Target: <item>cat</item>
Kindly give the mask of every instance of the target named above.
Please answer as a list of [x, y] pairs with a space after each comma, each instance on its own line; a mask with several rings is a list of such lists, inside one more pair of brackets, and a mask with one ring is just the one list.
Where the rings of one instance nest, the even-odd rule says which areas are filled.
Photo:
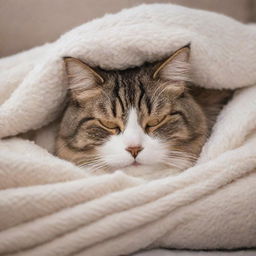
[[112, 172], [118, 169], [124, 170], [131, 170], [136, 173], [143, 176], [143, 171], [150, 169], [148, 176], [157, 176], [156, 172], [164, 168], [176, 171], [182, 171], [194, 165], [209, 135], [213, 125], [220, 110], [233, 93], [228, 90], [207, 90], [191, 84], [189, 59], [190, 53], [190, 46], [184, 46], [175, 52], [168, 58], [163, 61], [152, 63], [146, 63], [139, 67], [130, 68], [125, 70], [103, 70], [97, 67], [93, 68], [78, 59], [66, 56], [64, 60], [68, 78], [69, 92], [69, 101], [62, 120], [56, 142], [56, 155], [72, 162], [81, 167], [89, 167], [93, 170], [101, 169], [107, 172]]

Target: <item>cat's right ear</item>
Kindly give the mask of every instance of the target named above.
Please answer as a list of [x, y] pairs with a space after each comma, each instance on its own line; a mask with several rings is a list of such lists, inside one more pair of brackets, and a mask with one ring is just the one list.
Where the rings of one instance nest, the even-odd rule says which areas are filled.
[[82, 91], [87, 89], [91, 89], [97, 85], [105, 83], [104, 82], [104, 80], [101, 75], [99, 75], [96, 71], [86, 64], [80, 60], [72, 57], [64, 57], [65, 66], [69, 84], [69, 89], [77, 91]]
[[176, 81], [174, 82], [180, 81], [184, 82], [186, 81], [190, 81], [190, 65], [189, 61], [190, 51], [190, 44], [181, 48], [176, 51], [168, 58], [162, 62], [158, 63], [157, 64], [154, 69], [155, 69], [153, 75], [153, 79], [157, 79], [157, 78], [168, 81]]

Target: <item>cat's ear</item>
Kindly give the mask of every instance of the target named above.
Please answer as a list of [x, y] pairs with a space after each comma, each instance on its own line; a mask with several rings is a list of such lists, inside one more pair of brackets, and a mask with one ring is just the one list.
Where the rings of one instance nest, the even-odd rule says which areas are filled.
[[181, 48], [174, 52], [169, 58], [162, 62], [157, 64], [154, 68], [153, 77], [153, 79], [160, 79], [168, 81], [170, 80], [173, 81], [190, 81], [190, 66], [189, 61], [190, 49], [190, 45]]
[[80, 60], [72, 57], [65, 57], [64, 60], [66, 69], [67, 77], [68, 75], [69, 88], [72, 90], [79, 90], [77, 91], [93, 88], [95, 85], [104, 83], [104, 80], [101, 75], [99, 75], [96, 71], [86, 64]]

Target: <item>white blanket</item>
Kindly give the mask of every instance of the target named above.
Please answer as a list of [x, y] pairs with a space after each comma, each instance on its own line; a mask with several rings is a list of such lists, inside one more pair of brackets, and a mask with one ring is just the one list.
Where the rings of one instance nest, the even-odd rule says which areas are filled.
[[[112, 256], [131, 253], [144, 248], [161, 247], [199, 249], [246, 248], [256, 247], [256, 68], [256, 27], [252, 25], [245, 25], [223, 15], [171, 5], [144, 5], [101, 18], [80, 26], [65, 34], [55, 42], [0, 60], [0, 142], [0, 254], [25, 255], [62, 255]], [[149, 61], [159, 60], [191, 41], [191, 53], [192, 75], [195, 83], [208, 88], [225, 88], [238, 89], [233, 98], [220, 114], [211, 136], [204, 147], [197, 165], [178, 175], [149, 182], [142, 178], [131, 177], [120, 170], [114, 173], [97, 176], [82, 170], [70, 163], [57, 158], [50, 153], [54, 144], [54, 133], [49, 123], [58, 118], [63, 106], [66, 93], [66, 79], [62, 57], [71, 56], [82, 59], [91, 65], [96, 65], [107, 69], [116, 68], [123, 69]], [[43, 127], [37, 134], [36, 143], [13, 136]]]

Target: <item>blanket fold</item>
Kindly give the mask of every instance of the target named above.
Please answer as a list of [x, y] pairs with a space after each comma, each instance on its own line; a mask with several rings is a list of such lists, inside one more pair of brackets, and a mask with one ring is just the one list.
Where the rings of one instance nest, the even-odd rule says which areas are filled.
[[[129, 254], [141, 249], [159, 247], [198, 249], [227, 249], [256, 247], [256, 74], [256, 27], [245, 25], [223, 15], [173, 5], [154, 4], [140, 6], [109, 15], [78, 27], [66, 33], [55, 42], [0, 60], [0, 144], [0, 255], [70, 255], [109, 256]], [[192, 78], [198, 85], [208, 88], [221, 88], [237, 89], [232, 100], [228, 103], [220, 114], [212, 133], [204, 147], [196, 165], [177, 175], [150, 181], [143, 178], [132, 177], [120, 170], [113, 173], [96, 174], [88, 170], [83, 170], [66, 161], [59, 159], [53, 155], [54, 142], [56, 127], [65, 102], [67, 84], [62, 57], [71, 56], [82, 59], [92, 66], [99, 66], [106, 69], [124, 69], [128, 67], [140, 65], [146, 61], [155, 61], [165, 57], [190, 41], [191, 51]], [[18, 137], [12, 137], [33, 130], [35, 134], [35, 143]]]

